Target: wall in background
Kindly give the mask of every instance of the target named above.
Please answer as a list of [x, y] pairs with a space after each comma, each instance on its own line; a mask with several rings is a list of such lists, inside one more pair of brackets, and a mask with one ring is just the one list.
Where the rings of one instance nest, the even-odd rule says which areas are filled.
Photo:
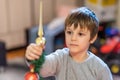
[[[45, 24], [52, 20], [54, 15], [53, 16], [54, 12], [54, 7], [55, 3], [54, 0], [43, 0], [43, 23]], [[33, 25], [38, 25], [39, 23], [39, 9], [40, 11], [39, 7], [40, 9], [39, 2], [41, 0], [32, 0], [32, 4], [31, 2], [32, 6], [31, 4], [32, 8], [32, 12], [33, 20]]]
[[[9, 49], [15, 48], [23, 46], [27, 45], [26, 44], [26, 32], [25, 34], [26, 29], [37, 25], [39, 24], [39, 0], [0, 0], [0, 11], [1, 9], [0, 14], [0, 41], [4, 41], [6, 44], [6, 48]], [[55, 9], [57, 5], [61, 2], [64, 3], [64, 0], [43, 0], [43, 23], [46, 24], [50, 22], [55, 16]], [[65, 4], [66, 3], [75, 5], [75, 1], [70, 1], [66, 2], [65, 0]]]
[[[43, 22], [44, 24], [49, 23], [52, 19], [56, 17], [56, 8], [61, 5], [74, 5], [72, 6], [76, 5], [76, 0], [43, 0]], [[34, 18], [34, 21], [33, 21], [35, 25], [38, 25], [39, 21], [39, 0], [33, 0], [32, 3], [33, 10], [32, 10]]]
[[7, 49], [14, 48], [16, 47], [25, 45], [25, 29], [30, 27], [31, 25], [31, 20], [32, 22], [31, 16], [31, 12], [30, 5], [31, 7], [30, 0], [0, 0], [0, 41], [4, 41], [6, 44]]
[[[22, 46], [25, 46], [26, 44], [26, 34], [25, 32], [27, 28], [30, 28], [39, 24], [39, 0], [0, 0], [0, 41], [4, 41], [6, 44], [7, 49], [10, 49]], [[79, 6], [84, 5], [84, 1], [82, 0], [43, 0], [43, 24], [45, 24], [49, 23], [52, 19], [56, 17], [56, 13], [55, 11], [56, 7], [62, 4], [69, 5], [75, 5]], [[117, 20], [117, 24], [120, 28], [120, 10], [118, 10]], [[118, 0], [118, 4], [119, 4], [118, 6], [120, 7], [120, 1]], [[118, 7], [117, 9], [119, 9]]]

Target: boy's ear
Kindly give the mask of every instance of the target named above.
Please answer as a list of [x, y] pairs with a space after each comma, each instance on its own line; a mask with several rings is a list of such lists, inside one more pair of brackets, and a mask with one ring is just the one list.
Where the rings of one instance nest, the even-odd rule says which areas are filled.
[[93, 37], [90, 41], [91, 44], [94, 43], [97, 38], [97, 33], [94, 37], [94, 39]]

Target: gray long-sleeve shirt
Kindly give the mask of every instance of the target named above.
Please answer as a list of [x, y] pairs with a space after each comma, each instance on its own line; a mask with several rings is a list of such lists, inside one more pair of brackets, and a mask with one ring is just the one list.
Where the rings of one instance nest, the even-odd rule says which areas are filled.
[[84, 61], [80, 63], [74, 61], [69, 55], [69, 49], [65, 48], [64, 48], [60, 50], [57, 50], [56, 52], [49, 54], [51, 55], [46, 56], [46, 60], [40, 72], [43, 77], [46, 77], [55, 75], [56, 79], [57, 80], [113, 80], [112, 77], [111, 73], [107, 65], [99, 58], [92, 53], [91, 52], [87, 52], [89, 53], [89, 57]]

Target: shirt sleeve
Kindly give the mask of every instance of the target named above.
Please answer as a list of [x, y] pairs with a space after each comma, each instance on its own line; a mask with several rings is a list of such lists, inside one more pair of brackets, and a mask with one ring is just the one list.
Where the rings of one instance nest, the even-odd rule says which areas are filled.
[[107, 65], [105, 66], [104, 67], [100, 72], [98, 75], [99, 75], [98, 79], [96, 80], [113, 80], [113, 78], [110, 70]]
[[57, 51], [53, 53], [52, 53], [49, 55], [45, 57], [45, 61], [40, 71], [41, 76], [46, 77], [50, 76], [54, 76], [55, 74], [58, 70], [60, 66], [59, 63], [60, 65], [60, 56]]

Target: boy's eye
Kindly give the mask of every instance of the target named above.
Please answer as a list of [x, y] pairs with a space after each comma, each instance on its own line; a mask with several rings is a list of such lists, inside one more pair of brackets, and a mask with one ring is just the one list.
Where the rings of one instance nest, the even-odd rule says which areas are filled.
[[72, 34], [72, 31], [67, 31], [67, 34]]
[[84, 33], [79, 33], [79, 36], [82, 36], [83, 34]]

